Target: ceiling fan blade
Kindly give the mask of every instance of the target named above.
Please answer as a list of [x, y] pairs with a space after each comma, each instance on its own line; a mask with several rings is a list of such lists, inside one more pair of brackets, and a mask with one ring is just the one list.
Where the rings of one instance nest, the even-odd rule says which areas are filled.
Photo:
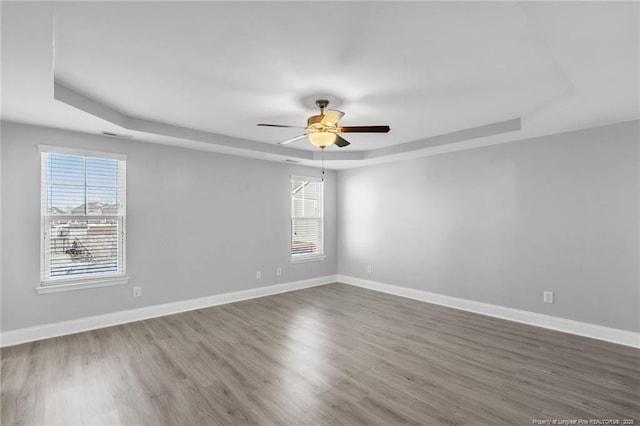
[[335, 140], [334, 144], [341, 148], [350, 145], [350, 143], [340, 136], [336, 134], [336, 142]]
[[300, 126], [282, 125], [273, 124], [269, 124], [259, 123], [261, 124], [257, 124], [257, 126], [275, 127], [284, 128], [304, 128], [306, 127]]
[[295, 137], [291, 138], [281, 142], [278, 142], [279, 145], [283, 145], [288, 144], [303, 138], [307, 136], [308, 134], [304, 133], [306, 134], [299, 135]]
[[322, 124], [332, 126], [336, 126], [338, 122], [344, 115], [344, 113], [340, 111], [336, 110], [329, 109], [324, 115], [324, 116], [321, 121]]
[[346, 133], [386, 133], [390, 131], [390, 126], [346, 126], [338, 129], [339, 132]]

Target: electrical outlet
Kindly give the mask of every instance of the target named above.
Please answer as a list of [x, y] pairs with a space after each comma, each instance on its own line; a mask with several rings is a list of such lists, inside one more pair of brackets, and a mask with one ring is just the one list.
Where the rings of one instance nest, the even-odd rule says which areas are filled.
[[546, 303], [554, 303], [554, 295], [552, 291], [544, 291], [543, 294], [543, 301]]
[[133, 297], [140, 297], [141, 295], [141, 286], [134, 286], [133, 289]]
[[282, 269], [283, 268], [280, 267], [276, 268], [276, 274], [277, 276], [281, 276], [282, 274]]
[[368, 265], [367, 266], [367, 271], [369, 274], [372, 273], [372, 265], [370, 264]]
[[261, 271], [259, 270], [257, 271], [256, 272], [256, 279], [261, 279]]

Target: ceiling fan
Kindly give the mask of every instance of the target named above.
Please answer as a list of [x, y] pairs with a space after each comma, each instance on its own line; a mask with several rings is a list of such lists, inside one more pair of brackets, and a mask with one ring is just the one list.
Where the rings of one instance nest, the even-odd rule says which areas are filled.
[[290, 128], [300, 128], [304, 129], [308, 132], [278, 143], [282, 145], [288, 144], [308, 136], [310, 142], [314, 145], [324, 150], [325, 148], [334, 144], [339, 147], [345, 147], [351, 144], [337, 133], [386, 133], [390, 131], [390, 126], [339, 126], [338, 122], [345, 115], [341, 111], [330, 109], [329, 108], [325, 114], [324, 109], [328, 106], [329, 101], [325, 99], [318, 99], [315, 103], [320, 109], [320, 114], [311, 116], [307, 120], [307, 127], [272, 124], [256, 124], [260, 126]]

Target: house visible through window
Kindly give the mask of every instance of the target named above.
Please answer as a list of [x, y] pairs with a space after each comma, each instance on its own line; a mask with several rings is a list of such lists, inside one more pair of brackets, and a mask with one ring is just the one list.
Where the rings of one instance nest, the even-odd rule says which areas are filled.
[[291, 236], [291, 251], [292, 261], [301, 260], [307, 260], [324, 257], [323, 236], [323, 183], [320, 179], [296, 176], [292, 176], [291, 181]]
[[70, 149], [50, 147], [41, 147], [41, 207], [42, 227], [41, 248], [41, 286], [108, 279], [125, 276], [125, 179], [126, 163], [123, 156], [97, 153], [77, 153]]

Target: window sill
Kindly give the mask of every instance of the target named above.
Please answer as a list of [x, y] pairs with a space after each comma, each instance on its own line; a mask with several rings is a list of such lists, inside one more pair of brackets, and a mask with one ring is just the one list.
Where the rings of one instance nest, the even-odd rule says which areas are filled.
[[325, 255], [308, 255], [310, 256], [292, 257], [291, 259], [291, 263], [303, 263], [317, 261], [321, 261], [325, 260]]
[[40, 294], [55, 293], [60, 292], [80, 290], [94, 288], [127, 284], [130, 278], [126, 276], [119, 276], [117, 277], [113, 277], [97, 279], [86, 279], [70, 281], [64, 281], [59, 284], [55, 284], [51, 282], [48, 284], [42, 284], [38, 287], [36, 287], [36, 291]]

